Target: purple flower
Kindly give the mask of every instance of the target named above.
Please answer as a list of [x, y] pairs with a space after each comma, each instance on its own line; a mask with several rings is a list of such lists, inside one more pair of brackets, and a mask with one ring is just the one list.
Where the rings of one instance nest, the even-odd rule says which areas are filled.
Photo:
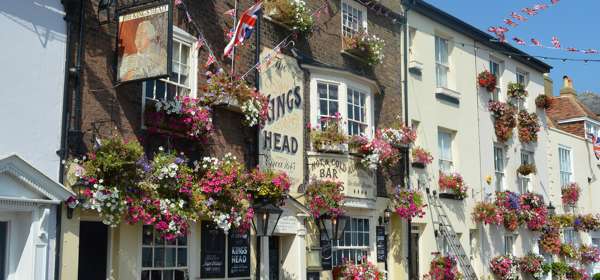
[[508, 196], [508, 201], [510, 205], [510, 208], [513, 209], [518, 210], [520, 207], [520, 200], [519, 196], [514, 193], [510, 192]]
[[179, 157], [176, 157], [175, 160], [175, 164], [179, 164], [178, 165], [183, 163], [184, 161], [184, 159]]
[[147, 173], [151, 172], [152, 168], [152, 166], [151, 164], [145, 156], [141, 158], [135, 163], [142, 168], [146, 174]]

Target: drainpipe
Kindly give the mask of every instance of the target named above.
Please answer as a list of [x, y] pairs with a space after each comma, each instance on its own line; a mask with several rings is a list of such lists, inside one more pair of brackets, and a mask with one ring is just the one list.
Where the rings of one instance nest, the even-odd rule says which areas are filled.
[[[258, 237], [257, 235], [256, 249], [258, 254], [256, 270], [256, 279], [265, 280], [269, 279], [269, 236], [264, 236]], [[256, 64], [260, 62], [261, 34], [262, 8], [258, 13], [257, 18], [256, 26], [255, 49], [255, 54], [254, 60]], [[256, 163], [258, 166], [260, 155], [258, 145], [260, 145], [259, 140], [260, 129], [257, 129], [257, 132], [255, 136], [254, 147]], [[257, 66], [255, 69], [255, 79], [254, 83], [257, 90], [260, 91], [260, 73]]]
[[[409, 30], [408, 25], [408, 13], [413, 3], [412, 0], [401, 0], [401, 3], [404, 8], [403, 44], [403, 74], [404, 108], [404, 118], [405, 126], [409, 127], [410, 123], [408, 113], [408, 42], [408, 34]], [[407, 267], [408, 277], [410, 278], [412, 274], [412, 268], [413, 264], [412, 257], [412, 221], [409, 217], [407, 221]], [[404, 157], [404, 161], [406, 184], [407, 189], [411, 189], [410, 182], [410, 166], [408, 156], [410, 151], [407, 149]]]

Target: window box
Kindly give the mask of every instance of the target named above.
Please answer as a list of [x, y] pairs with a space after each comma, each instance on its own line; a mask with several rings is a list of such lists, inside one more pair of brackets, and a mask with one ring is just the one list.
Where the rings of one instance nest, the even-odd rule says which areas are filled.
[[264, 18], [272, 22], [289, 30], [297, 30], [301, 32], [305, 32], [310, 31], [313, 25], [314, 21], [310, 13], [306, 7], [306, 2], [302, 0], [295, 1], [267, 0], [263, 2], [264, 12]]
[[427, 166], [424, 163], [420, 162], [412, 162], [411, 165], [414, 168], [419, 169], [423, 169]]
[[457, 194], [451, 193], [440, 192], [439, 194], [439, 198], [444, 199], [448, 199], [461, 201], [465, 199]]
[[409, 63], [408, 72], [418, 76], [420, 76], [422, 75], [423, 67], [423, 63], [420, 62], [416, 60], [411, 60]]
[[348, 144], [344, 143], [343, 144], [331, 143], [322, 143], [317, 147], [313, 147], [313, 150], [324, 153], [344, 154], [349, 152]]

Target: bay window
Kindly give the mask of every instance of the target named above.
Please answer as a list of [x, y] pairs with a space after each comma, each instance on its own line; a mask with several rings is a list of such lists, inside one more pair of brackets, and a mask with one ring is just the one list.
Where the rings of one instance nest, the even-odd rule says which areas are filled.
[[323, 121], [330, 117], [338, 115], [341, 117], [340, 125], [343, 132], [350, 136], [359, 135], [370, 137], [373, 135], [373, 98], [370, 87], [358, 82], [340, 77], [319, 75], [315, 74], [311, 82], [311, 124], [318, 124], [322, 129], [327, 122]]

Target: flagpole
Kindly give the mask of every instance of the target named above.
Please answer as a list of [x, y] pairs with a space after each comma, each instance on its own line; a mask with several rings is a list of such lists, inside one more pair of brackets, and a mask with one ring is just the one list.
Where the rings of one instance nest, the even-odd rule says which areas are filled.
[[[236, 48], [234, 44], [232, 51], [231, 62], [231, 70], [230, 75], [232, 80], [235, 74], [235, 64], [236, 52]], [[238, 0], [235, 0], [234, 3], [234, 9], [233, 24], [234, 30], [237, 24], [237, 19], [238, 11], [237, 13], [238, 7]], [[228, 35], [229, 33], [231, 31], [228, 31]], [[232, 35], [235, 36], [235, 34]]]

